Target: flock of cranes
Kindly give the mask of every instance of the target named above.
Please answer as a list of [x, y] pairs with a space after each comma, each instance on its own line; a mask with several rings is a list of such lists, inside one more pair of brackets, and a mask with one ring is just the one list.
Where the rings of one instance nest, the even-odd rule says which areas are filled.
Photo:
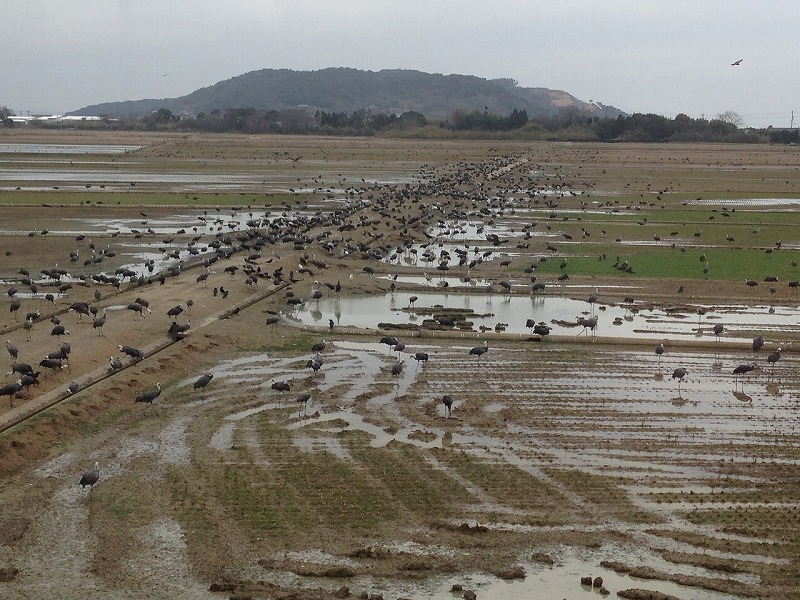
[[[741, 377], [757, 369], [757, 366], [751, 362], [737, 365], [732, 371], [734, 378], [734, 388], [736, 388]], [[770, 368], [770, 376], [773, 376], [775, 364], [781, 359], [783, 349], [779, 346], [767, 356], [765, 362]], [[686, 367], [678, 367], [673, 370], [671, 379], [678, 379], [678, 394], [680, 395], [682, 379], [690, 372]], [[752, 341], [752, 352], [759, 352], [765, 343], [763, 336], [757, 336]], [[658, 358], [658, 368], [660, 369], [662, 356], [665, 351], [665, 346], [663, 342], [656, 345], [655, 352]], [[720, 324], [716, 324], [713, 330], [717, 340], [724, 330], [724, 326]]]
[[[371, 226], [369, 217], [354, 210], [348, 213], [331, 216], [316, 216], [300, 222], [287, 219], [276, 223], [272, 231], [267, 234], [255, 233], [241, 244], [256, 257], [260, 257], [262, 248], [287, 238], [297, 246], [305, 247], [315, 242], [331, 256], [342, 257], [357, 253], [378, 259], [388, 258], [393, 251], [398, 256], [404, 251], [403, 247], [389, 244], [379, 245], [376, 239], [362, 244], [345, 235], [340, 241], [330, 237], [315, 238], [304, 233], [318, 226], [334, 230], [351, 220], [352, 229]], [[444, 190], [405, 189], [375, 200], [375, 209], [381, 218], [400, 231], [408, 232], [410, 218], [398, 210], [410, 196], [448, 197]], [[313, 275], [311, 269], [318, 271], [326, 268], [324, 262], [306, 255], [295, 271], [284, 275], [280, 267], [271, 272], [253, 269], [254, 261], [244, 263], [243, 267], [231, 266], [224, 270], [233, 277], [240, 268], [248, 268], [246, 284], [251, 289], [257, 289], [260, 280], [271, 280], [273, 284], [284, 282], [296, 283], [301, 275]], [[98, 336], [104, 336], [110, 315], [105, 308], [99, 309], [96, 304], [75, 302], [70, 308], [81, 324], [86, 317]], [[165, 314], [173, 320], [168, 333], [173, 339], [179, 339], [188, 332], [190, 322], [177, 323], [178, 317], [191, 311], [193, 302], [190, 298], [185, 305], [172, 306]], [[399, 382], [405, 371], [405, 360], [399, 358], [406, 345], [394, 336], [387, 336], [384, 342], [398, 357], [387, 371]], [[308, 359], [306, 365], [317, 377], [324, 367], [323, 353], [326, 348], [326, 340], [321, 340], [310, 349], [315, 355]], [[592, 311], [589, 316], [579, 318], [578, 322], [587, 334], [596, 330], [598, 321], [594, 313], [598, 295], [596, 290], [587, 299]], [[126, 306], [138, 320], [149, 319], [152, 311], [146, 300], [139, 298]], [[487, 341], [468, 350], [469, 361], [474, 357], [476, 366], [483, 369], [489, 347]], [[150, 406], [161, 396], [162, 388], [159, 382], [155, 388], [141, 392], [135, 398], [135, 402]], [[119, 343], [118, 350], [133, 363], [143, 359], [144, 354], [139, 348]], [[200, 289], [212, 285], [211, 262], [193, 280]], [[53, 370], [68, 368], [64, 358], [46, 357], [42, 368]], [[80, 485], [92, 488], [99, 478], [99, 467], [95, 464], [95, 470], [85, 473]], [[527, 320], [527, 327], [534, 333], [542, 337], [551, 333], [548, 325]], [[296, 401], [303, 412], [313, 397], [308, 389], [298, 392]], [[213, 373], [205, 373], [193, 383], [193, 390], [202, 390], [213, 380]], [[447, 416], [452, 416], [455, 401], [452, 395], [446, 394], [440, 399]], [[431, 358], [427, 352], [418, 351], [406, 356], [415, 358], [417, 370]], [[685, 367], [677, 367], [671, 377], [677, 379], [679, 393], [684, 379], [689, 372]], [[60, 338], [70, 334], [62, 323], [54, 323], [50, 335]], [[423, 207], [421, 202], [421, 218], [430, 217], [445, 209], [441, 206]], [[109, 369], [116, 371], [125, 367], [124, 358], [109, 356]], [[0, 388], [0, 395], [14, 396], [20, 389], [15, 382]], [[456, 214], [469, 208], [465, 201], [453, 200], [449, 210]], [[276, 381], [270, 387], [282, 394], [290, 391], [290, 382]], [[214, 297], [226, 298], [231, 291], [219, 284], [212, 292]], [[736, 378], [752, 371], [752, 365], [740, 365], [733, 373]], [[486, 238], [496, 246], [509, 242], [494, 234], [486, 234]], [[496, 284], [506, 293], [512, 293], [511, 281], [503, 280]], [[779, 348], [766, 359], [773, 367], [782, 354]], [[561, 283], [569, 278], [566, 272], [568, 261], [565, 257], [561, 265]], [[8, 340], [7, 348], [16, 365], [18, 351]], [[287, 305], [295, 305], [305, 300], [294, 296], [287, 296]], [[629, 264], [618, 260], [620, 271], [633, 272]], [[543, 290], [543, 283], [532, 281], [532, 292]], [[267, 320], [268, 325], [278, 325], [282, 318], [274, 316]], [[415, 295], [408, 298], [408, 307], [414, 307], [419, 298]], [[338, 294], [342, 289], [338, 279], [336, 285], [330, 284], [329, 288]], [[660, 344], [656, 350], [660, 367], [664, 346]], [[318, 286], [309, 297], [319, 299], [322, 293]], [[31, 321], [27, 331], [40, 319], [38, 314], [25, 321]], [[12, 304], [12, 312], [20, 310], [22, 305], [16, 299]], [[369, 275], [375, 275], [375, 268], [368, 266], [362, 270]], [[725, 329], [714, 327], [714, 333], [718, 339]], [[468, 258], [465, 252], [458, 257], [465, 265]], [[506, 268], [510, 267], [509, 261], [502, 261], [499, 266]], [[448, 265], [439, 255], [440, 267]], [[458, 193], [460, 183], [453, 185], [453, 191]], [[451, 197], [457, 199], [463, 197], [455, 192]], [[480, 264], [477, 256], [473, 268]], [[76, 386], [70, 393], [78, 391]]]

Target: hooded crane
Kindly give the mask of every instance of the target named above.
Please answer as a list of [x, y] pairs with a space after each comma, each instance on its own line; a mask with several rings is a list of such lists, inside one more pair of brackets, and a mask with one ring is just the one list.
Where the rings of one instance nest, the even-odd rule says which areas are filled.
[[130, 346], [124, 345], [118, 345], [119, 352], [120, 351], [134, 359], [134, 360], [138, 361], [143, 359], [143, 353], [138, 349]]
[[659, 344], [658, 345], [655, 350], [655, 353], [658, 357], [658, 366], [660, 367], [661, 362], [661, 358], [665, 350], [665, 348], [663, 342]]
[[88, 304], [84, 302], [75, 302], [70, 305], [68, 310], [76, 312], [78, 315], [78, 321], [80, 322], [83, 315], [90, 316], [89, 308]]
[[90, 493], [94, 485], [98, 482], [100, 473], [99, 470], [99, 463], [95, 462], [94, 468], [83, 473], [83, 474], [79, 482], [79, 484], [83, 490], [86, 486], [90, 486]]
[[134, 319], [137, 314], [144, 318], [144, 311], [149, 309], [138, 302], [134, 302], [127, 305], [127, 309], [135, 313]]
[[398, 378], [398, 386], [399, 384], [399, 376], [402, 372], [404, 367], [404, 361], [399, 361], [392, 365], [391, 369], [391, 373], [394, 377]]
[[678, 389], [678, 393], [680, 396], [680, 390], [681, 384], [683, 377], [689, 372], [685, 368], [679, 367], [674, 370], [672, 375], [672, 379], [676, 378], [679, 380]]
[[533, 329], [533, 333], [543, 338], [551, 333], [551, 328], [543, 322], [540, 322], [535, 325]]
[[145, 403], [151, 405], [156, 398], [160, 395], [161, 391], [161, 383], [156, 383], [156, 389], [147, 391], [142, 393], [135, 398], [135, 403]]
[[19, 379], [15, 382], [6, 384], [0, 388], [0, 396], [8, 395], [10, 399], [11, 407], [14, 406], [13, 402], [13, 398], [15, 394], [22, 390], [23, 386], [22, 379]]
[[444, 395], [442, 399], [442, 403], [444, 404], [447, 414], [448, 418], [452, 415], [452, 408], [454, 400], [452, 396], [448, 395]]
[[176, 317], [181, 313], [183, 312], [183, 309], [181, 305], [177, 305], [166, 312], [167, 316], [172, 317]]
[[290, 391], [290, 386], [288, 382], [284, 381], [276, 381], [271, 384], [271, 389], [282, 392]]
[[591, 309], [591, 313], [594, 314], [594, 306], [598, 299], [598, 291], [596, 288], [593, 293], [588, 296], [587, 301], [590, 305]]
[[733, 371], [735, 387], [736, 387], [737, 381], [739, 375], [743, 375], [753, 370], [754, 366], [750, 364], [743, 364], [736, 367]]
[[306, 368], [311, 368], [316, 376], [319, 371], [323, 365], [323, 360], [317, 356], [316, 358], [308, 360], [306, 364]]
[[194, 382], [193, 387], [194, 390], [200, 389], [204, 389], [207, 385], [212, 379], [214, 375], [212, 373], [208, 373], [201, 376]]
[[62, 325], [57, 325], [52, 328], [50, 335], [53, 336], [59, 337], [63, 335], [69, 335], [69, 331], [65, 330], [65, 327]]
[[470, 355], [476, 355], [478, 359], [478, 363], [480, 364], [480, 357], [488, 351], [488, 341], [484, 341], [484, 346], [479, 346], [473, 347], [469, 352]]
[[174, 340], [180, 340], [185, 338], [191, 326], [189, 319], [185, 322], [187, 323], [179, 324], [175, 321], [172, 322], [167, 332], [170, 337]]
[[61, 359], [53, 358], [45, 358], [39, 362], [39, 366], [50, 369], [54, 372], [56, 372], [68, 367], [68, 364], [63, 363]]
[[774, 370], [774, 367], [776, 362], [781, 358], [782, 349], [778, 347], [775, 351], [770, 354], [767, 358], [767, 362], [772, 365], [771, 368], [771, 374]]
[[392, 347], [397, 344], [397, 338], [393, 336], [384, 336], [380, 339], [380, 343], [389, 346], [389, 352], [391, 355]]

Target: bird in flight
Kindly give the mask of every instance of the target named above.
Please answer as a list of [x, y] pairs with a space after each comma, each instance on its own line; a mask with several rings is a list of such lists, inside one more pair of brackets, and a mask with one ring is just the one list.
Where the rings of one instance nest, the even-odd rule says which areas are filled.
[[732, 63], [731, 62], [731, 66], [739, 66], [741, 63], [743, 59], [740, 59], [736, 61]]

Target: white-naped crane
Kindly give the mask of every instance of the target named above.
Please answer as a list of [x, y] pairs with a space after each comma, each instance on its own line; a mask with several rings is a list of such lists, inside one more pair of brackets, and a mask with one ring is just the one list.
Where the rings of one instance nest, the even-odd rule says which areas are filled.
[[18, 347], [10, 340], [6, 340], [6, 346], [7, 350], [12, 360], [12, 364], [16, 362], [18, 355]]
[[404, 361], [398, 361], [392, 365], [391, 369], [391, 373], [394, 377], [398, 379], [398, 386], [399, 384], [399, 377], [402, 372], [404, 368]]
[[297, 395], [296, 400], [300, 406], [299, 408], [298, 417], [300, 417], [302, 410], [302, 414], [306, 414], [307, 410], [307, 404], [311, 397], [310, 392], [304, 391]]
[[106, 322], [107, 318], [107, 312], [104, 307], [102, 314], [94, 318], [93, 323], [93, 328], [98, 330], [98, 335], [103, 335], [103, 331], [102, 329]]

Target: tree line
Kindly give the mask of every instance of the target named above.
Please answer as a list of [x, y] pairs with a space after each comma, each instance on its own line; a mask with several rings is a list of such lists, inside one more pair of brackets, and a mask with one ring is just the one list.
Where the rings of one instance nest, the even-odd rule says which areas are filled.
[[[319, 111], [311, 112], [300, 109], [282, 110], [265, 110], [242, 108], [215, 110], [190, 117], [175, 115], [164, 107], [140, 119], [105, 120], [68, 125], [35, 121], [30, 124], [45, 127], [76, 127], [136, 130], [166, 130], [218, 132], [348, 135], [391, 135], [413, 137], [509, 137], [517, 139], [560, 141], [638, 142], [711, 142], [800, 144], [798, 130], [773, 129], [755, 130], [741, 128], [741, 117], [732, 112], [723, 113], [712, 119], [692, 118], [682, 113], [671, 119], [660, 115], [636, 113], [615, 118], [599, 118], [579, 109], [567, 107], [554, 116], [529, 118], [525, 110], [514, 110], [508, 115], [493, 114], [488, 107], [483, 111], [455, 111], [449, 118], [432, 122], [419, 112], [410, 111], [401, 114], [385, 113], [362, 109], [351, 113]], [[3, 106], [0, 110], [0, 121], [6, 126], [14, 126], [7, 117], [14, 114]]]

